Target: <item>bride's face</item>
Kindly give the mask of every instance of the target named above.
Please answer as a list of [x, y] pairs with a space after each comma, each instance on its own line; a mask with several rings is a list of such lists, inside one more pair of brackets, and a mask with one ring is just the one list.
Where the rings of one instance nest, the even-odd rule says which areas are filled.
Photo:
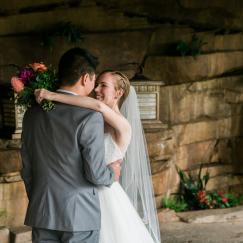
[[96, 81], [97, 87], [96, 85], [95, 91], [96, 95], [96, 99], [101, 101], [107, 105], [112, 108], [117, 104], [118, 98], [117, 92], [115, 88], [115, 81], [113, 76], [109, 73], [105, 73], [100, 76], [99, 77]]

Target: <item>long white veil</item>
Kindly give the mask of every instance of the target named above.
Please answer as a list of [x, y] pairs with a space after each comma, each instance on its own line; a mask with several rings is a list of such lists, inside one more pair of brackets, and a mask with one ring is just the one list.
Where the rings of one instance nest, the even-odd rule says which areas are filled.
[[155, 242], [160, 243], [160, 233], [157, 212], [155, 204], [154, 195], [151, 178], [151, 174], [150, 163], [147, 150], [146, 142], [141, 122], [139, 109], [138, 104], [137, 96], [134, 87], [131, 86], [129, 95], [128, 96], [121, 107], [121, 113], [126, 117], [130, 124], [132, 129], [132, 135], [130, 144], [128, 147], [122, 167], [122, 174], [120, 180], [121, 185], [128, 195], [132, 203], [143, 220]]

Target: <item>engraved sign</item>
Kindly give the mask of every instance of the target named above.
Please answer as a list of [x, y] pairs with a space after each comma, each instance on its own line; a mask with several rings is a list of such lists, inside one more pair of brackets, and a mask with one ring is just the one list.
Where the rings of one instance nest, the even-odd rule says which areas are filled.
[[157, 94], [150, 94], [142, 93], [137, 95], [138, 99], [140, 112], [141, 118], [142, 119], [156, 119], [157, 117], [156, 109], [157, 101]]
[[159, 104], [160, 86], [164, 84], [163, 82], [143, 81], [137, 81], [131, 83], [134, 87], [136, 91], [138, 99], [141, 118], [143, 121], [143, 123], [150, 122], [160, 122], [159, 117]]

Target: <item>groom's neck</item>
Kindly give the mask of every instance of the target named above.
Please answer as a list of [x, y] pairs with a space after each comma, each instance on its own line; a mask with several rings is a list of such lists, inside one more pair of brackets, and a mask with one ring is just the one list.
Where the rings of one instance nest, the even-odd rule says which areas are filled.
[[61, 86], [60, 89], [68, 91], [76, 94], [82, 96], [86, 96], [86, 94], [85, 89], [81, 86], [82, 87], [70, 86]]

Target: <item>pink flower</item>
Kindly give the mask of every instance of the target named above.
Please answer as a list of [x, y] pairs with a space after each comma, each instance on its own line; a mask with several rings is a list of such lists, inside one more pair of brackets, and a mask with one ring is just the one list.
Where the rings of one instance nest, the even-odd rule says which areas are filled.
[[12, 76], [11, 83], [11, 84], [15, 92], [17, 93], [21, 92], [24, 88], [24, 84], [23, 84], [22, 80], [15, 76], [13, 78]]
[[206, 202], [207, 201], [206, 196], [206, 191], [199, 191], [197, 194], [197, 199], [198, 199], [200, 203]]
[[33, 63], [29, 65], [31, 66], [30, 67], [35, 71], [39, 71], [42, 72], [47, 70], [47, 68], [44, 64], [40, 63]]
[[222, 200], [223, 203], [227, 203], [228, 202], [228, 198], [227, 197], [223, 197]]
[[218, 194], [221, 198], [222, 197], [224, 196], [224, 193], [221, 191], [219, 191]]

